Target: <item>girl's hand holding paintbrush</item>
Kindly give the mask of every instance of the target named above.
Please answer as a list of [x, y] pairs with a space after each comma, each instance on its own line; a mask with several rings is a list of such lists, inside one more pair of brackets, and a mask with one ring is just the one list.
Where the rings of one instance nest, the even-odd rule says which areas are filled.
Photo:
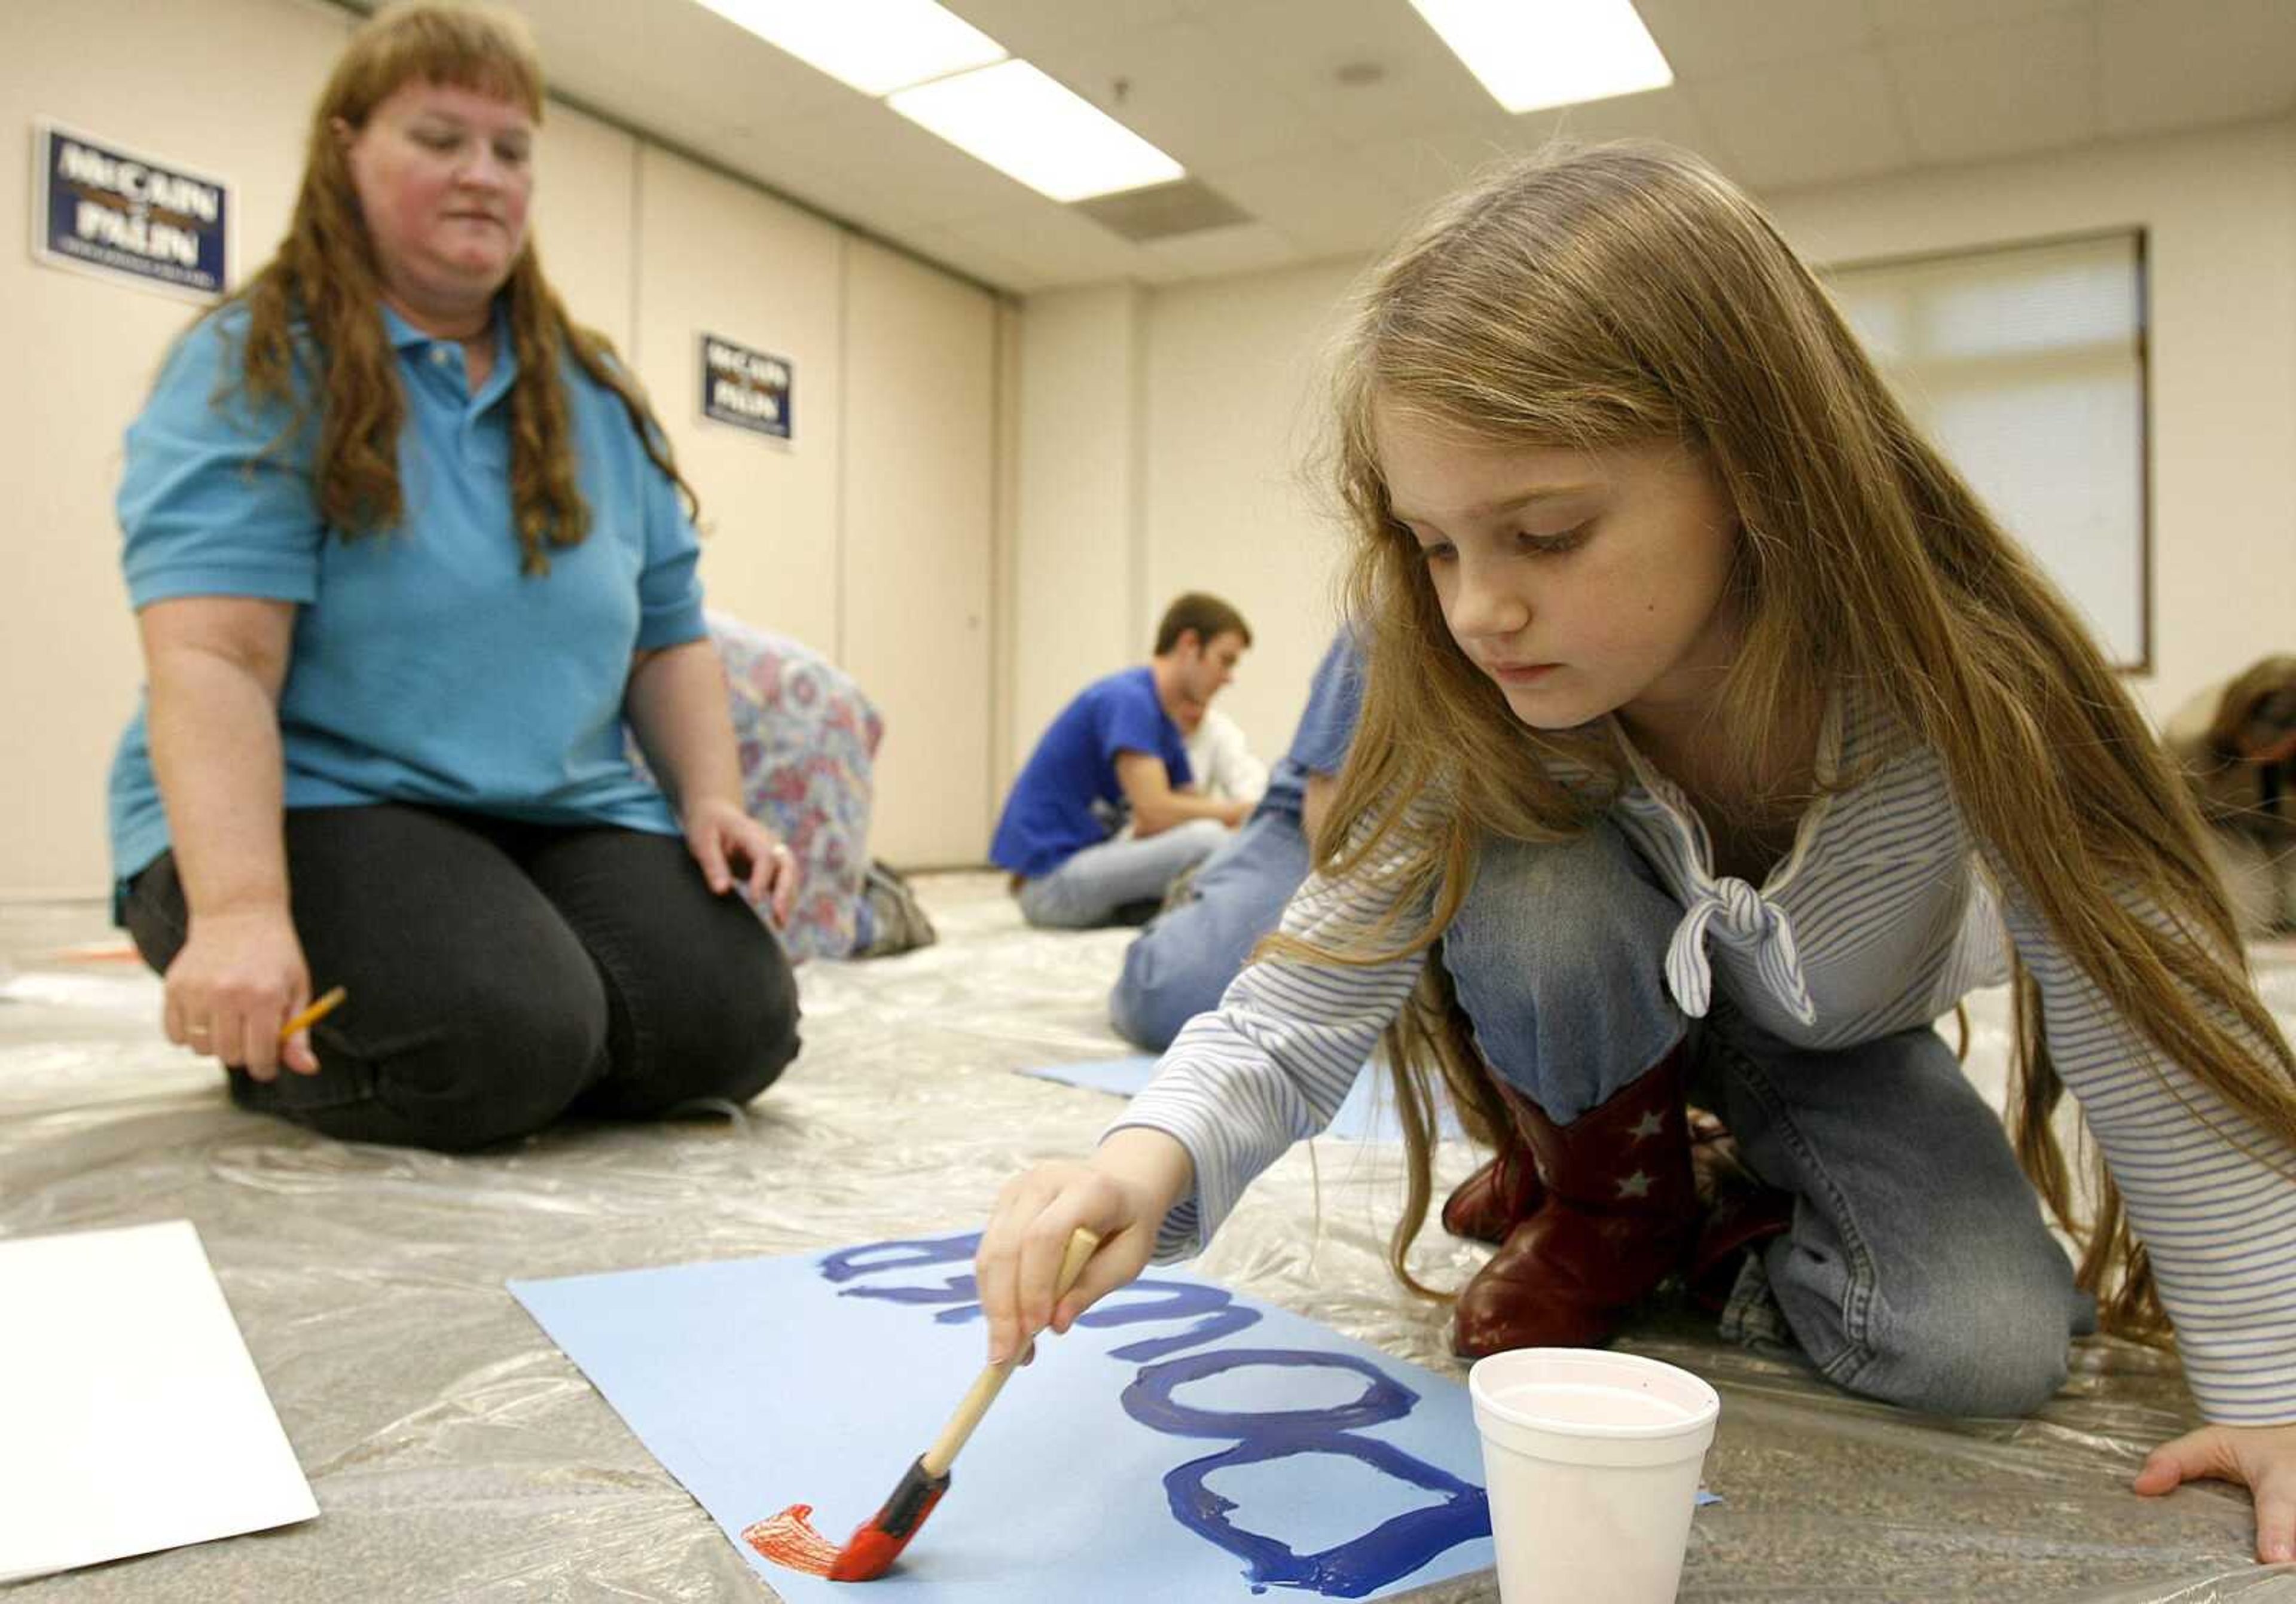
[[[1193, 1164], [1185, 1149], [1169, 1135], [1143, 1127], [1125, 1127], [1111, 1133], [1088, 1163], [1058, 1162], [1042, 1165], [1010, 1181], [1003, 1190], [977, 1252], [975, 1269], [981, 1305], [989, 1330], [989, 1363], [999, 1363], [1025, 1352], [1036, 1335], [1047, 1328], [1063, 1333], [1093, 1302], [1138, 1276], [1152, 1251], [1156, 1233], [1166, 1214], [1193, 1185]], [[1079, 1227], [1102, 1240], [1070, 1289], [1056, 1297], [1056, 1284], [1068, 1243]]]
[[[930, 1446], [914, 1461], [874, 1515], [863, 1522], [841, 1547], [833, 1546], [810, 1524], [811, 1504], [792, 1504], [776, 1515], [744, 1527], [742, 1538], [769, 1561], [836, 1582], [868, 1582], [883, 1575], [909, 1544], [951, 1485], [954, 1462], [1018, 1364], [996, 1359], [981, 1371]], [[1053, 1286], [1054, 1297], [1067, 1293], [1100, 1243], [1092, 1232], [1076, 1228], [1062, 1243]]]

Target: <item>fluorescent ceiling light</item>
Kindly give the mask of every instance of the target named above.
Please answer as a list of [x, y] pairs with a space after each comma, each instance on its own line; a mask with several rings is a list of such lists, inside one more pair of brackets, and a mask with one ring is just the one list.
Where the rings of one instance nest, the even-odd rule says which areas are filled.
[[1517, 113], [1664, 87], [1674, 81], [1670, 69], [1629, 0], [1411, 0], [1414, 8], [1506, 110]]
[[1066, 202], [1183, 177], [1182, 166], [1023, 60], [1013, 60], [928, 83], [888, 96], [890, 108], [967, 152], [1054, 200]]
[[829, 75], [872, 96], [1004, 60], [1004, 47], [931, 0], [699, 0], [704, 6]]

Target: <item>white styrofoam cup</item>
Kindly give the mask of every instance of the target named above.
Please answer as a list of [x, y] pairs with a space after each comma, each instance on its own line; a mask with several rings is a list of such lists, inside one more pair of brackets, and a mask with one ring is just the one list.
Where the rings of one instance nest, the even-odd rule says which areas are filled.
[[1666, 1604], [1676, 1597], [1704, 1454], [1714, 1435], [1720, 1401], [1713, 1388], [1695, 1375], [1653, 1359], [1595, 1349], [1532, 1347], [1484, 1357], [1472, 1367], [1468, 1385], [1482, 1447], [1502, 1600], [1512, 1604]]

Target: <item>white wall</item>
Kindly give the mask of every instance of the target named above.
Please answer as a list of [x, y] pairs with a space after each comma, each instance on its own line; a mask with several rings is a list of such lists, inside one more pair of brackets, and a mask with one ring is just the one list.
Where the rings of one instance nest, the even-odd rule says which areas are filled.
[[[664, 151], [648, 147], [639, 163], [637, 310], [634, 362], [685, 473], [701, 499], [702, 576], [711, 606], [836, 653], [839, 456], [841, 440], [842, 230]], [[792, 440], [787, 444], [699, 416], [700, 332], [704, 331], [792, 362]]]
[[1287, 745], [1307, 683], [1332, 629], [1338, 540], [1317, 520], [1302, 471], [1320, 417], [1322, 354], [1335, 304], [1355, 268], [1326, 265], [1152, 291], [1124, 284], [1040, 293], [1027, 299], [1021, 322], [1016, 528], [1009, 589], [1013, 633], [1010, 732], [999, 732], [1001, 791], [1062, 705], [1091, 678], [1148, 657], [1161, 610], [1183, 591], [1210, 590], [1236, 605], [1254, 628], [1254, 645], [1221, 704], [1270, 760]]
[[1149, 321], [1144, 505], [1146, 584], [1136, 631], [1144, 638], [1170, 597], [1191, 589], [1211, 590], [1237, 606], [1253, 627], [1254, 645], [1219, 705], [1251, 735], [1254, 750], [1271, 763], [1288, 744], [1311, 675], [1333, 632], [1343, 542], [1336, 526], [1321, 518], [1322, 490], [1310, 464], [1327, 415], [1324, 352], [1356, 267], [1346, 265], [1172, 288], [1155, 296]]
[[2296, 122], [2285, 120], [1781, 197], [1770, 207], [1784, 234], [1808, 257], [1848, 261], [2139, 225], [2148, 231], [2150, 256], [2152, 672], [2129, 680], [2140, 700], [2161, 723], [2190, 694], [2270, 651], [2296, 650]]
[[992, 794], [989, 767], [993, 538], [996, 496], [997, 322], [989, 296], [866, 241], [854, 240], [846, 250], [846, 464], [840, 583], [842, 662], [868, 690], [899, 740], [888, 739], [878, 768], [874, 839], [899, 844], [904, 862], [936, 864], [977, 863], [984, 855]]
[[606, 335], [627, 358], [632, 351], [638, 233], [636, 206], [639, 143], [634, 136], [563, 105], [551, 105], [547, 111], [536, 150], [537, 188], [530, 209], [530, 234], [548, 277], [576, 322]]
[[1142, 291], [1128, 285], [1039, 294], [1027, 301], [1021, 327], [1018, 464], [1010, 574], [1013, 659], [1011, 742], [997, 770], [999, 795], [1053, 716], [1090, 678], [1145, 658], [1152, 643], [1139, 599], [1144, 560], [1138, 460], [1144, 431]]
[[[1010, 378], [998, 366], [1004, 311], [988, 294], [562, 105], [550, 107], [541, 137], [535, 228], [545, 266], [575, 318], [610, 335], [646, 384], [704, 509], [703, 576], [711, 606], [799, 637], [853, 668], [888, 720], [874, 851], [900, 863], [979, 859], [991, 823], [991, 539], [998, 497], [992, 457]], [[10, 782], [0, 788], [0, 896], [96, 895], [109, 884], [103, 834], [105, 768], [142, 679], [111, 507], [121, 440], [169, 341], [196, 314], [192, 303], [35, 264], [21, 248], [0, 254], [0, 345], [18, 381], [0, 395], [0, 476], [10, 514], [0, 533], [0, 713]], [[156, 7], [119, 0], [12, 0], [0, 55], [0, 124], [25, 143], [0, 165], [0, 217], [27, 226], [29, 120], [37, 113], [230, 183], [237, 274], [260, 266], [284, 228], [299, 171], [306, 119], [351, 20], [317, 0], [219, 0]], [[697, 336], [705, 329], [796, 360], [796, 441], [788, 447], [698, 418]], [[848, 353], [860, 351], [867, 402], [848, 397]], [[910, 640], [933, 642], [937, 671], [922, 672], [903, 649]], [[907, 636], [881, 623], [878, 604], [910, 622]]]
[[[1112, 314], [1114, 290], [1032, 297], [1025, 306], [1020, 480], [1024, 557], [1054, 568], [1020, 576], [1019, 617], [1045, 618], [1047, 631], [1016, 654], [1009, 773], [1065, 697], [1091, 677], [1144, 653], [1145, 622], [1170, 591], [1195, 585], [1229, 595], [1252, 620], [1259, 641], [1226, 705], [1264, 756], [1283, 749], [1330, 622], [1333, 533], [1309, 487], [1293, 479], [1321, 422], [1318, 357], [1339, 299], [1362, 264], [1348, 261], [1139, 292], [1128, 318]], [[2195, 690], [2269, 651], [2296, 649], [2296, 123], [2283, 121], [1783, 195], [1767, 203], [1796, 247], [1817, 261], [1864, 259], [2136, 225], [2151, 233], [2153, 672], [2130, 683], [2158, 719]], [[1136, 462], [1103, 438], [1077, 455], [1046, 455], [1046, 446], [1126, 419], [1119, 378], [1144, 366], [1145, 388], [1130, 414]], [[1104, 620], [1123, 560], [1059, 545], [1090, 531], [1137, 552], [1140, 579], [1120, 631]], [[1081, 581], [1095, 626], [1052, 616], [1049, 599]], [[1089, 495], [1095, 475], [1120, 481], [1123, 494]], [[1047, 506], [1073, 510], [1065, 522], [1041, 516]]]
[[[196, 315], [193, 303], [119, 282], [35, 266], [21, 232], [0, 256], [0, 345], [12, 381], [0, 386], [0, 732], [4, 732], [6, 780], [0, 787], [0, 889], [94, 893], [108, 885], [103, 847], [105, 777], [119, 730], [134, 708], [142, 675], [121, 578], [111, 502], [120, 468], [120, 441], [171, 340]], [[45, 114], [85, 133], [226, 181], [238, 215], [235, 268], [252, 268], [283, 231], [297, 182], [310, 94], [275, 98], [243, 93], [242, 84], [272, 80], [317, 86], [348, 29], [335, 7], [277, 0], [233, 6], [147, 6], [127, 0], [59, 1], [10, 7], [0, 59], [0, 220], [12, 231], [29, 228], [31, 117]]]

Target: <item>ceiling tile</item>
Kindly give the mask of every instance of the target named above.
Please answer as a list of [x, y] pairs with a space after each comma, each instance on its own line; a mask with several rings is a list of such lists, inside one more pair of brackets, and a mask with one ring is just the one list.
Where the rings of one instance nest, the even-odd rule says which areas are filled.
[[1687, 86], [1687, 94], [1731, 159], [1726, 169], [1750, 187], [1777, 189], [1861, 176], [1912, 165], [1912, 148], [1897, 111], [1894, 93], [1877, 51], [1861, 50]]
[[1114, 37], [1165, 24], [1184, 14], [1178, 0], [941, 0], [947, 7], [1015, 53], [1037, 61], [1036, 50], [1048, 43], [1089, 37]]
[[2296, 4], [2288, 0], [2107, 0], [2098, 12], [2101, 114], [2108, 134], [2125, 135], [2275, 115], [2296, 107]]
[[1311, 257], [1329, 256], [1377, 249], [1390, 241], [1418, 208], [1412, 200], [1351, 151], [1333, 151], [1311, 156], [1286, 158], [1205, 174], [1206, 180], [1260, 219], [1273, 225]]
[[1301, 259], [1300, 250], [1283, 233], [1266, 223], [1254, 222], [1177, 236], [1151, 243], [1144, 249], [1150, 260], [1145, 275], [1153, 282], [1163, 282], [1264, 270]]
[[1636, 8], [1679, 80], [1707, 78], [1785, 62], [1833, 54], [1872, 43], [1873, 22], [1859, 0], [1636, 0]]
[[1464, 184], [1480, 170], [1509, 158], [1532, 152], [1558, 137], [1588, 144], [1624, 139], [1655, 140], [1695, 152], [1726, 171], [1733, 170], [1727, 153], [1685, 90], [1678, 86], [1514, 117], [1497, 111], [1478, 121], [1369, 142], [1355, 148], [1354, 155], [1416, 208], [1430, 204]]
[[1703, 154], [1720, 163], [1720, 141], [1685, 89], [1679, 86], [1568, 106], [1550, 113], [1547, 132], [1588, 142], [1631, 138], [1658, 140]]
[[975, 218], [947, 225], [958, 238], [1014, 264], [1025, 272], [1042, 275], [1045, 282], [1077, 284], [1137, 277], [1144, 257], [1141, 250], [1104, 228], [1055, 204], [1046, 202], [999, 215]]
[[2011, 24], [2047, 15], [2087, 13], [2095, 11], [2095, 0], [1866, 0], [1877, 37], [1882, 43], [1899, 43]]
[[1119, 36], [1081, 37], [1050, 43], [1030, 58], [1042, 69], [1193, 171], [1214, 164], [1244, 162], [1305, 149], [1329, 136], [1283, 94], [1270, 89], [1238, 61], [1233, 49], [1200, 21], [1184, 20]]
[[1923, 161], [1948, 162], [2062, 146], [2097, 136], [2095, 28], [2090, 16], [2073, 14], [1890, 46], [1884, 53], [1915, 155]]
[[[1018, 291], [1130, 276], [1163, 282], [1379, 250], [1414, 214], [1495, 158], [1538, 146], [1558, 131], [1581, 139], [1648, 136], [1698, 151], [1748, 186], [1773, 190], [2296, 110], [2296, 0], [1637, 0], [1680, 78], [1673, 88], [1513, 118], [1502, 111], [1403, 0], [948, 0], [955, 11], [1099, 102], [1128, 80], [1119, 116], [1257, 217], [1255, 223], [1138, 248], [988, 168], [688, 0], [508, 0], [533, 20], [553, 87], [603, 115], [987, 282]], [[1336, 82], [1337, 68], [1357, 62], [1384, 69], [1380, 81], [1353, 90]]]
[[[1347, 143], [1437, 125], [1499, 109], [1481, 86], [1404, 0], [1259, 0], [1206, 13], [1206, 21], [1231, 59], [1251, 71], [1262, 92], [1277, 95], [1302, 110], [1330, 136]], [[1382, 73], [1376, 82], [1354, 86], [1339, 81], [1341, 68], [1374, 65]]]
[[949, 222], [1009, 209], [1031, 200], [1055, 210], [1058, 205], [876, 102], [857, 95], [848, 104], [822, 108], [804, 118], [763, 121], [755, 129], [756, 143], [773, 151], [778, 161], [812, 164], [832, 171], [904, 208], [922, 223]]
[[638, 6], [623, 0], [515, 0], [515, 7], [531, 19], [552, 86], [627, 116], [651, 123], [653, 109], [674, 104], [695, 110], [723, 109], [730, 120], [769, 106], [777, 116], [857, 96], [852, 90], [689, 0]]
[[1481, 169], [1546, 142], [1551, 124], [1510, 118], [1494, 109], [1492, 116], [1478, 121], [1372, 141], [1355, 148], [1353, 156], [1413, 209], [1423, 208], [1456, 190]]

